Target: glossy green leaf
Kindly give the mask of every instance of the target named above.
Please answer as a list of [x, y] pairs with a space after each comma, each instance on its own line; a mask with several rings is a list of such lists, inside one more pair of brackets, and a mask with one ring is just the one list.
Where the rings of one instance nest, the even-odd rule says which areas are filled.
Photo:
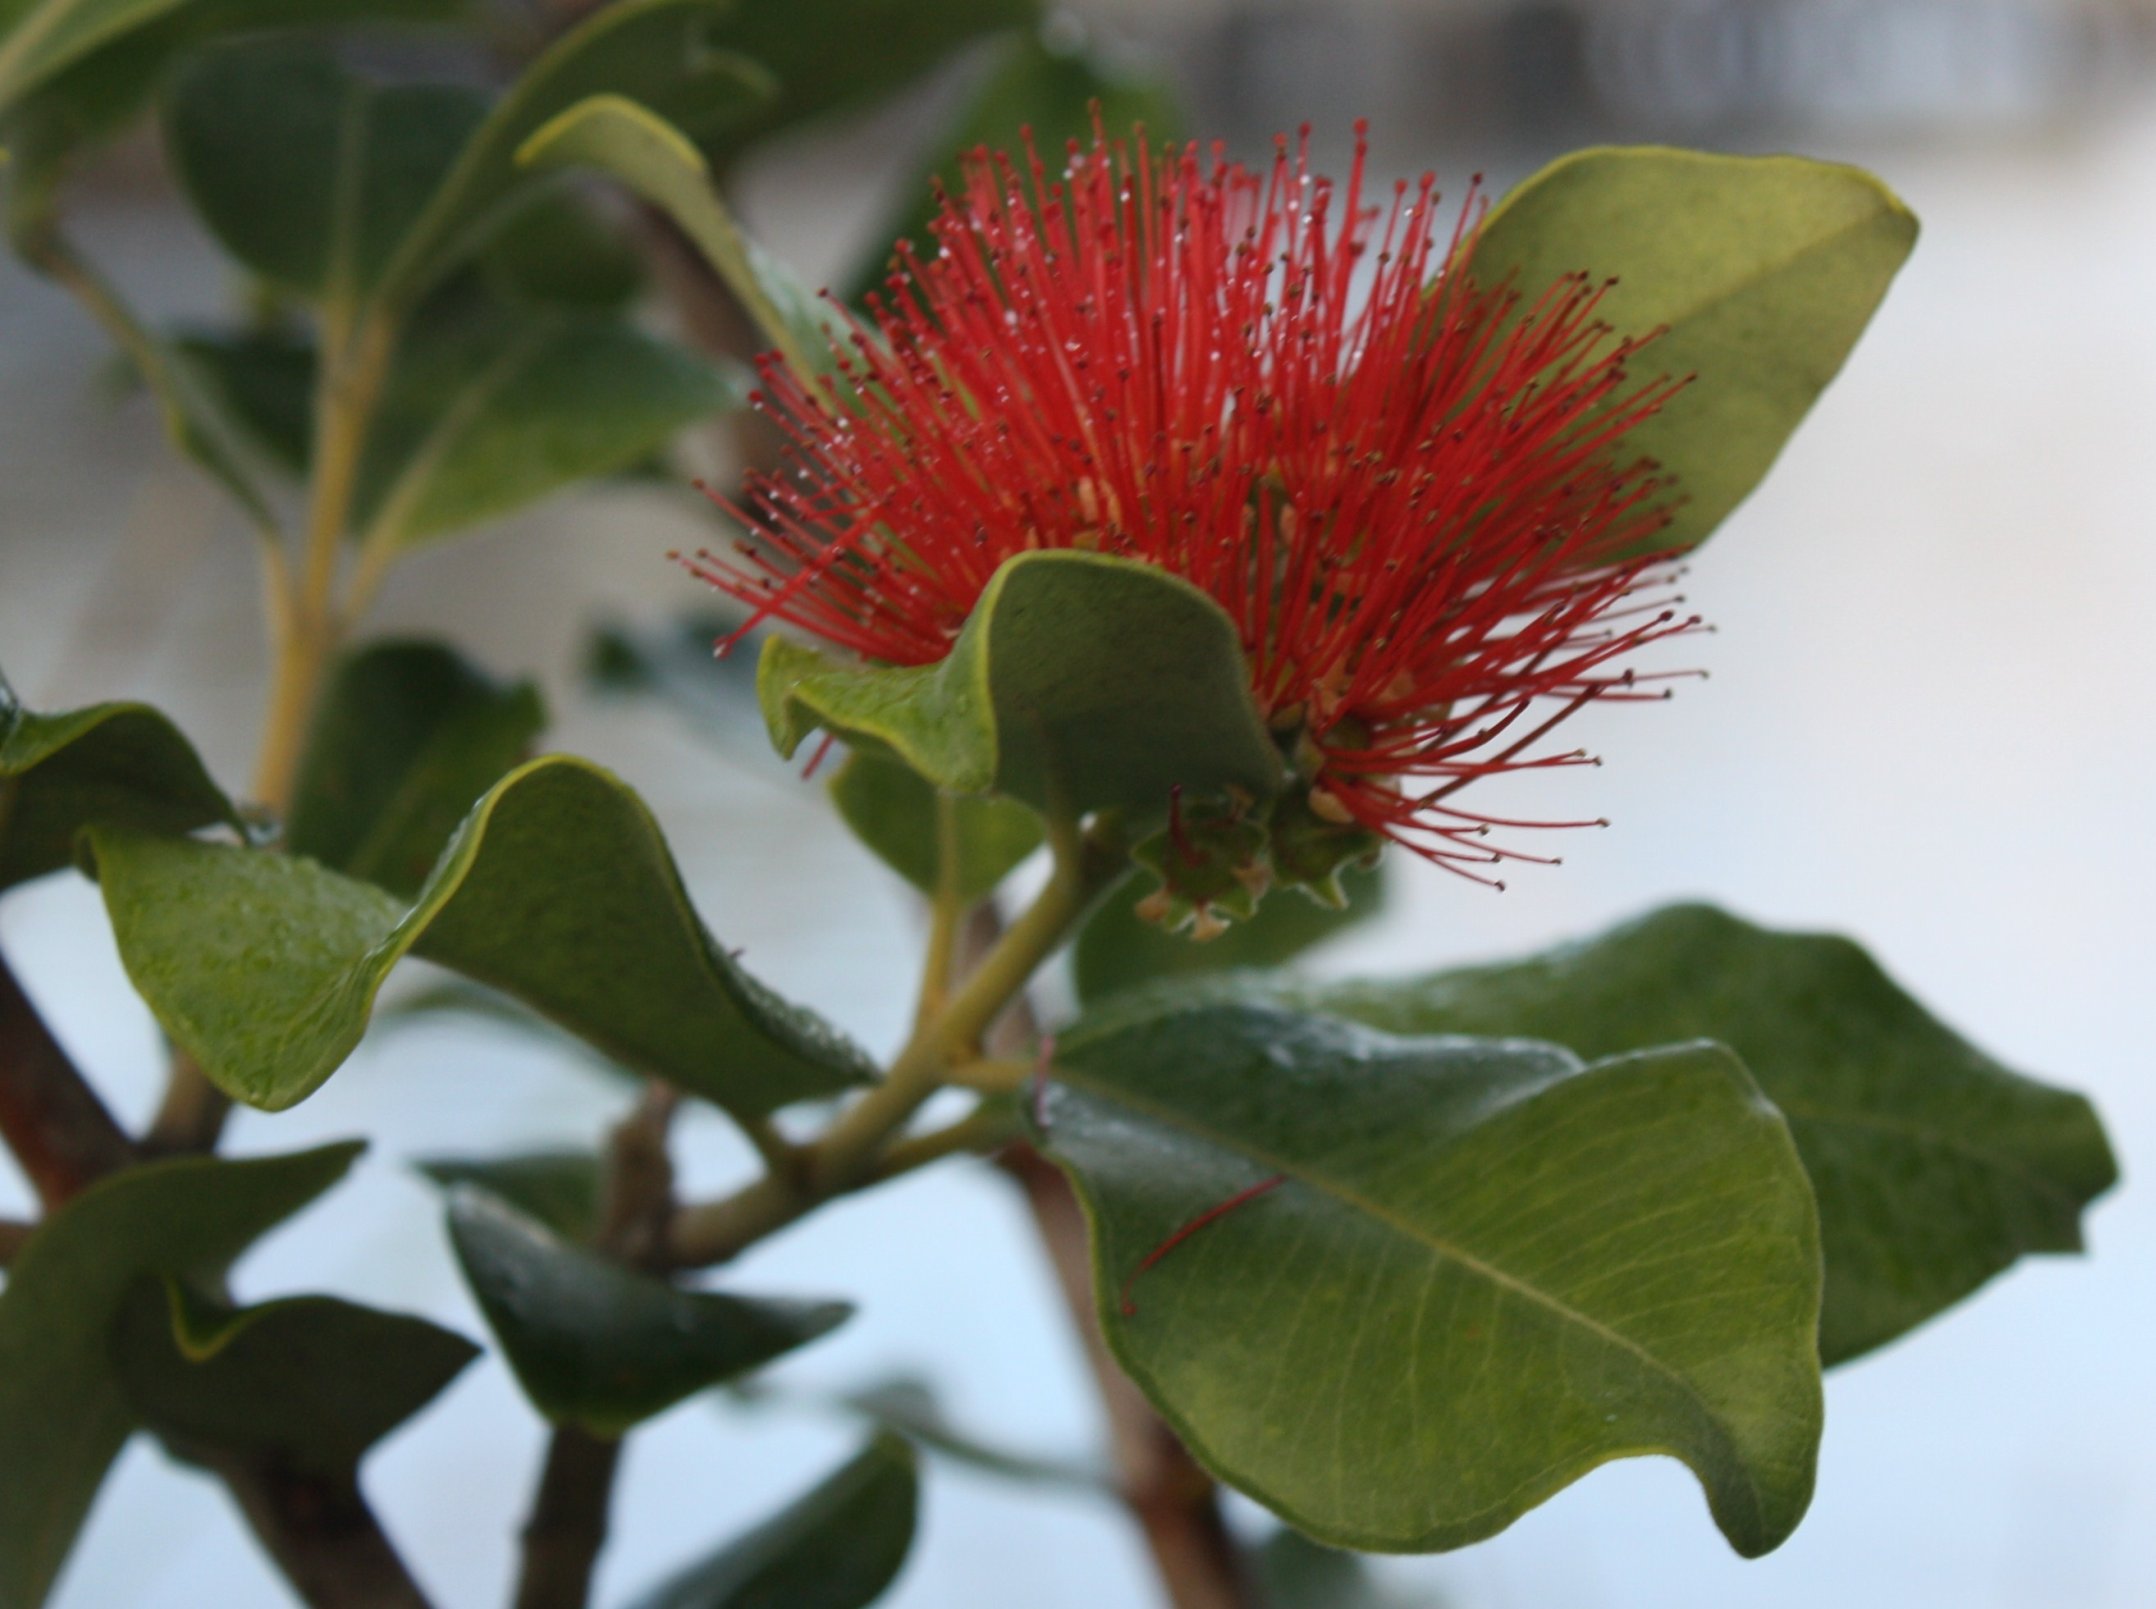
[[0, 0], [0, 112], [4, 112], [31, 90], [97, 48], [150, 23], [181, 4], [185, 0]]
[[832, 367], [824, 308], [780, 264], [741, 232], [718, 192], [708, 161], [684, 131], [645, 105], [616, 95], [599, 95], [571, 107], [532, 134], [517, 153], [518, 162], [536, 172], [589, 168], [608, 174], [669, 217], [705, 257], [762, 330], [798, 371], [812, 374]]
[[244, 1102], [276, 1110], [303, 1098], [340, 1066], [361, 1037], [382, 979], [401, 955], [414, 952], [522, 1000], [625, 1065], [748, 1116], [833, 1093], [874, 1076], [867, 1056], [812, 1015], [783, 1002], [743, 972], [700, 924], [649, 809], [614, 776], [584, 762], [556, 755], [529, 763], [502, 780], [479, 802], [412, 903], [296, 856], [99, 829], [90, 839], [123, 964], [166, 1030], [221, 1088]]
[[1046, 1108], [1049, 1153], [1070, 1172], [1090, 1219], [1101, 1320], [1116, 1356], [1203, 1463], [1315, 1538], [1339, 1546], [1392, 1551], [1447, 1549], [1485, 1538], [1602, 1462], [1665, 1452], [1694, 1470], [1723, 1534], [1748, 1557], [1785, 1540], [1809, 1503], [1822, 1414], [1816, 1339], [1820, 1273], [1815, 1206], [1784, 1123], [1727, 1049], [1696, 1043], [1584, 1065], [1567, 1050], [1528, 1041], [1392, 1036], [1338, 1019], [1252, 1004], [1137, 1002], [1108, 1009], [1060, 1037]]
[[216, 823], [238, 824], [235, 808], [210, 778], [195, 750], [168, 719], [146, 704], [107, 703], [45, 716], [24, 709], [0, 677], [0, 891], [71, 864], [76, 836], [86, 826], [104, 824], [151, 833], [182, 834]]
[[537, 59], [492, 109], [406, 234], [381, 282], [382, 298], [397, 305], [413, 306], [446, 270], [469, 256], [511, 204], [530, 194], [535, 175], [519, 166], [516, 153], [537, 129], [588, 96], [631, 92], [702, 137], [744, 120], [770, 99], [774, 87], [761, 65], [723, 46], [717, 31], [729, 0], [617, 0], [592, 11]]
[[422, 1160], [415, 1165], [429, 1180], [442, 1187], [469, 1186], [497, 1198], [563, 1240], [587, 1241], [599, 1227], [604, 1185], [602, 1160], [591, 1152], [549, 1151], [489, 1158], [435, 1158]]
[[[832, 777], [829, 790], [841, 816], [862, 842], [921, 892], [934, 896], [939, 886], [939, 826], [935, 789], [910, 768], [886, 754], [864, 752], [851, 755]], [[1009, 800], [962, 797], [953, 800], [953, 831], [959, 862], [957, 889], [959, 900], [968, 905], [986, 896], [1044, 840], [1040, 817]]]
[[1110, 893], [1088, 919], [1073, 948], [1074, 979], [1081, 1001], [1092, 1004], [1119, 990], [1168, 978], [1185, 978], [1232, 970], [1277, 967], [1320, 943], [1369, 919], [1383, 909], [1386, 884], [1380, 867], [1351, 867], [1341, 874], [1349, 903], [1336, 909], [1295, 891], [1277, 891], [1265, 899], [1252, 918], [1232, 923], [1220, 936], [1199, 943], [1186, 933], [1166, 931], [1136, 915], [1135, 905], [1149, 880], [1135, 876]]
[[936, 250], [928, 226], [935, 213], [935, 186], [939, 181], [953, 193], [963, 193], [964, 181], [960, 156], [981, 147], [1014, 154], [1022, 152], [1024, 131], [1030, 130], [1036, 148], [1052, 167], [1059, 166], [1067, 141], [1091, 142], [1096, 108], [1101, 126], [1112, 139], [1129, 139], [1140, 126], [1150, 141], [1166, 143], [1180, 139], [1183, 120], [1172, 85], [1162, 75], [1146, 72], [1066, 37], [1060, 23], [1012, 35], [995, 49], [980, 85], [956, 117], [926, 147], [917, 174], [895, 190], [900, 202], [887, 221], [870, 234], [871, 252], [850, 279], [850, 302], [881, 286], [890, 269], [893, 242], [910, 241], [924, 261]]
[[584, 1040], [509, 995], [466, 978], [448, 974], [412, 992], [399, 991], [392, 1000], [379, 1004], [374, 1018], [377, 1028], [457, 1020], [513, 1033], [617, 1084], [640, 1085], [641, 1077], [611, 1059]]
[[112, 1335], [111, 1348], [116, 1378], [136, 1420], [156, 1433], [175, 1456], [202, 1463], [230, 1453], [272, 1459], [281, 1467], [324, 1477], [351, 1473], [372, 1446], [431, 1402], [479, 1352], [468, 1340], [423, 1320], [321, 1296], [289, 1298], [242, 1309], [204, 1299], [170, 1277], [137, 1287]]
[[868, 103], [927, 73], [971, 41], [1005, 29], [1032, 25], [1042, 13], [1041, 0], [738, 0], [715, 31], [714, 43], [758, 61], [771, 71], [778, 93], [753, 119], [726, 131], [719, 145], [728, 150], [817, 116]]
[[459, 322], [438, 336], [409, 342], [382, 399], [361, 467], [353, 521], [368, 541], [407, 547], [506, 515], [572, 483], [630, 468], [669, 443], [684, 427], [741, 402], [739, 377], [613, 316], [563, 309], [499, 310]]
[[2025, 1253], [2080, 1250], [2080, 1214], [2118, 1175], [2098, 1117], [2084, 1097], [2017, 1076], [1940, 1024], [1849, 940], [1760, 929], [1705, 905], [1673, 906], [1589, 942], [1525, 960], [1392, 982], [1270, 989], [1271, 996], [1397, 1031], [1534, 1035], [1592, 1057], [1700, 1036], [1731, 1045], [1786, 1117], [1818, 1198], [1827, 1272], [1820, 1350], [1830, 1364], [1881, 1345], [1960, 1299]]
[[877, 1600], [896, 1579], [911, 1545], [918, 1510], [918, 1462], [909, 1444], [894, 1435], [878, 1436], [862, 1453], [785, 1509], [714, 1554], [635, 1599], [632, 1609], [861, 1609]]
[[338, 665], [314, 719], [286, 834], [290, 851], [403, 896], [414, 895], [475, 801], [518, 762], [544, 725], [544, 710], [531, 682], [498, 683], [443, 644], [393, 640], [364, 647]]
[[234, 257], [267, 280], [303, 295], [346, 301], [369, 293], [487, 113], [484, 99], [471, 90], [445, 85], [376, 85], [348, 71], [323, 44], [304, 38], [277, 37], [220, 44], [191, 57], [173, 77], [165, 96], [166, 147], [181, 185], [204, 222]]
[[140, 1280], [161, 1275], [214, 1279], [260, 1236], [337, 1182], [360, 1149], [344, 1145], [289, 1156], [235, 1162], [203, 1157], [149, 1163], [111, 1176], [85, 1191], [46, 1220], [14, 1260], [0, 1295], [0, 1600], [14, 1609], [31, 1609], [43, 1602], [107, 1469], [136, 1423], [111, 1365], [107, 1333]]
[[464, 1275], [527, 1396], [551, 1421], [578, 1425], [598, 1436], [617, 1436], [696, 1392], [741, 1376], [831, 1331], [853, 1312], [848, 1303], [757, 1300], [683, 1289], [558, 1237], [539, 1222], [493, 1196], [468, 1186], [452, 1191], [449, 1212], [450, 1235]]
[[1215, 604], [1177, 577], [1135, 562], [1070, 550], [1016, 556], [997, 571], [946, 659], [928, 667], [882, 668], [848, 664], [782, 637], [769, 640], [760, 665], [759, 694], [775, 744], [787, 756], [819, 725], [862, 747], [885, 749], [948, 792], [999, 793], [1043, 809], [1165, 811], [1173, 787], [1201, 794], [1232, 787], [1263, 797], [1277, 791], [1285, 778], [1281, 758], [1252, 703], [1236, 630]]
[[1530, 301], [1569, 273], [1617, 279], [1599, 312], [1626, 335], [1668, 328], [1632, 365], [1643, 374], [1699, 377], [1658, 415], [1625, 436], [1625, 450], [1653, 458], [1675, 473], [1683, 500], [1671, 529], [1655, 540], [1686, 548], [1704, 540], [1753, 489], [1858, 339], [1914, 243], [1917, 221], [1894, 194], [1863, 170], [1787, 156], [1738, 157], [1656, 148], [1597, 148], [1565, 156], [1518, 186], [1491, 214], [1473, 254], [1474, 275], [1487, 284], [1509, 276]]

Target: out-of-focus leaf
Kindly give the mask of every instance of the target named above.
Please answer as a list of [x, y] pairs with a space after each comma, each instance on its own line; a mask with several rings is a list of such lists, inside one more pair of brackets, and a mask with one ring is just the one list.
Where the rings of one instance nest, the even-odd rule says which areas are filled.
[[144, 703], [106, 703], [46, 716], [25, 710], [0, 676], [0, 890], [69, 865], [77, 834], [87, 826], [104, 824], [150, 833], [183, 834], [218, 822], [238, 826], [238, 812], [210, 778], [194, 748], [165, 716]]
[[1334, 1013], [1392, 1031], [1535, 1035], [1593, 1057], [1702, 1036], [1731, 1045], [1786, 1117], [1818, 1199], [1827, 1278], [1820, 1341], [1824, 1360], [1838, 1363], [1884, 1343], [1961, 1299], [2024, 1254], [2081, 1249], [2080, 1213], [2118, 1178], [2100, 1120], [2085, 1097], [2019, 1076], [1964, 1041], [1897, 986], [1862, 949], [1844, 938], [1764, 930], [1708, 906], [1682, 905], [1659, 911], [1591, 941], [1517, 961], [1392, 982], [1315, 985], [1240, 983], [1237, 991]]
[[416, 1163], [420, 1172], [444, 1190], [465, 1185], [493, 1195], [565, 1241], [587, 1241], [597, 1229], [602, 1205], [603, 1169], [600, 1158], [589, 1152], [552, 1151], [488, 1158], [431, 1158]]
[[1150, 142], [1171, 143], [1180, 138], [1183, 121], [1173, 88], [1164, 76], [1140, 70], [1068, 37], [1057, 23], [1046, 28], [1016, 34], [994, 49], [979, 87], [954, 120], [928, 143], [917, 175], [895, 190], [897, 208], [870, 236], [870, 252], [849, 279], [848, 301], [857, 302], [881, 285], [889, 270], [894, 241], [910, 241], [925, 262], [936, 249], [929, 229], [938, 181], [955, 195], [965, 188], [960, 156], [980, 148], [1021, 154], [1025, 130], [1051, 168], [1058, 166], [1068, 140], [1090, 143], [1096, 114], [1109, 139], [1130, 139], [1141, 126]]
[[759, 693], [775, 745], [787, 756], [819, 725], [862, 747], [887, 751], [938, 786], [957, 794], [1002, 794], [1041, 809], [1082, 813], [1111, 806], [1162, 814], [1176, 786], [1195, 794], [1234, 788], [1263, 798], [1277, 792], [1285, 779], [1284, 762], [1253, 705], [1237, 631], [1215, 603], [1180, 579], [1140, 563], [1075, 551], [1044, 551], [1011, 558], [994, 575], [946, 659], [927, 667], [880, 668], [849, 664], [782, 637], [769, 640], [759, 669]]
[[150, 23], [185, 0], [0, 0], [0, 114], [6, 111], [23, 96], [98, 47]]
[[1139, 918], [1133, 906], [1147, 879], [1134, 877], [1110, 892], [1083, 927], [1073, 949], [1074, 978], [1081, 1001], [1091, 1005], [1119, 990], [1167, 978], [1184, 978], [1228, 970], [1276, 967], [1378, 913], [1383, 907], [1386, 887], [1381, 867], [1349, 867], [1340, 874], [1348, 902], [1337, 910], [1294, 891], [1278, 891], [1264, 901], [1250, 918], [1232, 923], [1219, 936], [1202, 942]]
[[782, 265], [742, 234], [718, 193], [709, 164], [686, 133], [646, 106], [617, 95], [601, 95], [574, 105], [534, 133], [517, 153], [517, 162], [538, 172], [589, 167], [610, 175], [643, 199], [665, 212], [695, 245], [791, 365], [802, 373], [826, 372], [834, 365], [825, 311]]
[[1530, 304], [1565, 275], [1583, 272], [1614, 281], [1597, 312], [1627, 336], [1667, 328], [1632, 365], [1644, 373], [1698, 378], [1658, 413], [1624, 436], [1623, 451], [1657, 460], [1676, 477], [1681, 502], [1655, 546], [1691, 547], [1704, 540], [1753, 489], [1856, 342], [1916, 240], [1916, 219], [1890, 190], [1863, 170], [1788, 156], [1739, 157], [1657, 148], [1598, 148], [1567, 155], [1522, 183], [1492, 212], [1473, 251], [1472, 273], [1491, 285], [1509, 276]]
[[447, 270], [467, 258], [501, 218], [505, 208], [531, 193], [536, 177], [517, 163], [518, 150], [537, 129], [586, 97], [609, 93], [633, 93], [702, 136], [740, 125], [774, 93], [769, 75], [756, 61], [726, 47], [717, 31], [730, 7], [727, 0], [620, 0], [594, 10], [539, 57], [496, 103], [405, 235], [382, 279], [381, 296], [395, 305], [414, 306]]
[[920, 1381], [897, 1379], [836, 1398], [834, 1404], [916, 1444], [975, 1470], [1028, 1484], [1112, 1496], [1118, 1491], [1115, 1475], [1103, 1466], [1021, 1452], [995, 1445], [954, 1425], [930, 1389]]
[[235, 1162], [203, 1157], [149, 1163], [117, 1173], [92, 1186], [44, 1221], [15, 1259], [0, 1294], [0, 1600], [14, 1609], [33, 1609], [45, 1599], [108, 1467], [136, 1423], [113, 1367], [106, 1337], [132, 1290], [147, 1277], [216, 1278], [256, 1239], [337, 1182], [360, 1151], [357, 1145], [341, 1145], [295, 1155]]
[[407, 547], [507, 515], [569, 484], [632, 467], [666, 444], [687, 425], [737, 404], [744, 394], [737, 376], [610, 315], [555, 308], [503, 309], [424, 340], [410, 342], [385, 392], [360, 471], [353, 521], [367, 541]]
[[431, 1401], [479, 1352], [468, 1340], [425, 1321], [321, 1296], [289, 1298], [242, 1309], [207, 1300], [170, 1277], [139, 1286], [123, 1311], [111, 1343], [116, 1377], [136, 1420], [154, 1432], [177, 1457], [205, 1463], [231, 1453], [274, 1460], [281, 1468], [325, 1476], [350, 1474], [371, 1447]]
[[475, 800], [519, 761], [544, 724], [544, 710], [532, 683], [499, 684], [442, 643], [394, 641], [369, 645], [341, 662], [322, 701], [301, 767], [287, 835], [291, 851], [405, 897], [415, 894]]
[[853, 1312], [848, 1303], [753, 1300], [719, 1293], [686, 1290], [564, 1240], [497, 1197], [465, 1185], [452, 1191], [449, 1210], [450, 1236], [467, 1280], [528, 1398], [552, 1421], [576, 1425], [598, 1436], [616, 1436], [696, 1392], [741, 1376], [831, 1331]]
[[634, 1600], [634, 1609], [865, 1609], [888, 1589], [902, 1568], [914, 1534], [918, 1504], [917, 1459], [911, 1447], [899, 1437], [884, 1434], [828, 1479], [758, 1527]]
[[636, 298], [644, 283], [644, 260], [623, 236], [574, 193], [548, 189], [508, 214], [478, 256], [479, 271], [489, 288], [505, 300], [564, 305], [595, 311], [619, 311]]
[[237, 332], [185, 331], [170, 340], [173, 359], [188, 369], [197, 386], [279, 470], [295, 478], [304, 473], [311, 453], [316, 354], [312, 340], [291, 332], [250, 330]]
[[[832, 777], [829, 790], [842, 818], [867, 847], [920, 891], [933, 896], [938, 892], [940, 859], [936, 793], [932, 786], [899, 760], [875, 751], [852, 754]], [[956, 887], [960, 902], [969, 905], [985, 896], [1043, 842], [1042, 823], [1032, 811], [1007, 799], [954, 797], [954, 839], [960, 861]]]
[[1425, 1590], [1410, 1599], [1388, 1591], [1375, 1581], [1364, 1558], [1315, 1543], [1289, 1527], [1279, 1528], [1249, 1553], [1250, 1565], [1270, 1609], [1445, 1609], [1449, 1601]]
[[166, 146], [183, 189], [208, 227], [237, 260], [272, 282], [306, 296], [349, 302], [368, 295], [487, 113], [484, 99], [471, 90], [445, 85], [376, 85], [348, 71], [323, 44], [308, 38], [277, 37], [216, 44], [190, 58], [173, 77], [165, 97]]
[[1091, 1226], [1100, 1320], [1115, 1355], [1202, 1463], [1320, 1541], [1376, 1551], [1435, 1551], [1486, 1538], [1598, 1465], [1619, 1457], [1667, 1453], [1690, 1466], [1731, 1546], [1752, 1557], [1785, 1540], [1809, 1504], [1822, 1417], [1817, 1339], [1820, 1269], [1816, 1208], [1785, 1124], [1726, 1048], [1697, 1042], [1584, 1065], [1566, 1049], [1525, 1041], [1391, 1036], [1340, 1019], [1217, 999], [1190, 1005], [1168, 992], [1121, 998], [1059, 1037], [1042, 1132], [1050, 1155], [1072, 1175]]
[[480, 800], [411, 904], [300, 857], [94, 829], [95, 861], [124, 965], [162, 1025], [224, 1091], [272, 1110], [300, 1100], [337, 1069], [360, 1039], [382, 980], [399, 957], [414, 952], [519, 998], [637, 1072], [666, 1079], [743, 1117], [836, 1092], [874, 1076], [869, 1058], [813, 1015], [782, 1001], [740, 969], [700, 924], [649, 809], [614, 776], [584, 762], [557, 755], [525, 764]]
[[777, 93], [752, 118], [723, 131], [717, 140], [698, 140], [728, 150], [814, 117], [870, 102], [921, 76], [972, 41], [1003, 30], [1033, 25], [1041, 15], [1041, 0], [737, 0], [716, 28], [712, 43], [758, 62], [770, 71]]

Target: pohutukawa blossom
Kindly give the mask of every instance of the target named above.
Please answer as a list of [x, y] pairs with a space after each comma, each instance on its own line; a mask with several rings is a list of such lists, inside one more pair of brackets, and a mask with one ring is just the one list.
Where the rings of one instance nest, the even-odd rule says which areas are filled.
[[1201, 149], [1072, 143], [1060, 178], [1029, 148], [1023, 161], [979, 150], [967, 161], [963, 191], [943, 197], [931, 259], [902, 246], [886, 296], [849, 330], [835, 375], [811, 379], [770, 358], [756, 404], [787, 433], [791, 460], [729, 507], [748, 539], [691, 567], [762, 620], [776, 619], [871, 660], [913, 666], [942, 658], [999, 564], [1031, 549], [1088, 549], [1160, 566], [1212, 596], [1239, 629], [1254, 695], [1320, 818], [1374, 829], [1458, 870], [1529, 855], [1492, 843], [1491, 827], [1531, 826], [1461, 810], [1454, 797], [1467, 782], [1502, 771], [1587, 763], [1580, 751], [1542, 752], [1551, 729], [1590, 700], [1654, 697], [1619, 661], [1643, 645], [1696, 626], [1659, 593], [1674, 573], [1658, 547], [1672, 488], [1624, 439], [1685, 382], [1628, 376], [1640, 344], [1619, 339], [1597, 313], [1606, 288], [1582, 273], [1545, 286], [1473, 284], [1465, 268], [1483, 209], [1476, 195], [1441, 229], [1432, 178], [1393, 187], [1390, 209], [1366, 205], [1362, 127], [1345, 191], [1308, 172], [1307, 147], [1281, 140], [1269, 172], [1252, 172]]

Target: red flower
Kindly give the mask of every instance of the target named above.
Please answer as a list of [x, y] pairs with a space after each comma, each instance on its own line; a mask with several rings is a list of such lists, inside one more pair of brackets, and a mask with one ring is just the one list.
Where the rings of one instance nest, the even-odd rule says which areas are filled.
[[1451, 800], [1469, 780], [1502, 771], [1585, 762], [1584, 754], [1533, 752], [1548, 731], [1591, 699], [1650, 697], [1617, 659], [1697, 623], [1642, 595], [1671, 578], [1666, 556], [1653, 554], [1668, 484], [1622, 440], [1683, 382], [1631, 383], [1625, 366], [1636, 350], [1596, 318], [1603, 290], [1582, 273], [1546, 287], [1475, 286], [1462, 271], [1481, 209], [1473, 198], [1447, 236], [1436, 232], [1433, 180], [1396, 185], [1389, 214], [1364, 205], [1362, 128], [1344, 196], [1283, 139], [1268, 175], [1187, 148], [1134, 157], [1120, 144], [1072, 145], [1063, 178], [982, 150], [969, 159], [964, 193], [944, 198], [929, 261], [902, 245], [888, 295], [851, 334], [836, 376], [811, 381], [768, 358], [757, 404], [791, 439], [786, 473], [755, 478], [736, 516], [751, 538], [691, 568], [754, 611], [877, 661], [917, 665], [942, 658], [998, 565], [1030, 549], [1087, 548], [1155, 564], [1209, 593], [1239, 627], [1254, 691], [1321, 817], [1382, 832], [1455, 869], [1528, 855], [1488, 845], [1490, 826], [1528, 826], [1462, 811]]

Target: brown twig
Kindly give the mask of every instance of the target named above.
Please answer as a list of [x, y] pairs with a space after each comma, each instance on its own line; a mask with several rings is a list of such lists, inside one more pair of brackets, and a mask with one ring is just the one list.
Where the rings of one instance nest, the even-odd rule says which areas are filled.
[[323, 1476], [263, 1462], [253, 1457], [235, 1456], [211, 1463], [231, 1491], [261, 1543], [310, 1609], [429, 1609], [428, 1600], [385, 1535], [352, 1474]]
[[[581, 1609], [588, 1603], [593, 1573], [607, 1537], [614, 1485], [622, 1450], [621, 1439], [601, 1437], [574, 1425], [560, 1425], [551, 1433], [546, 1459], [522, 1535], [522, 1558], [513, 1609]], [[665, 1266], [667, 1232], [674, 1215], [674, 1176], [667, 1138], [679, 1097], [671, 1088], [653, 1081], [638, 1106], [610, 1135], [600, 1223], [593, 1242], [597, 1249], [629, 1265], [648, 1269]]]
[[[1102, 1401], [1123, 1502], [1145, 1540], [1171, 1609], [1261, 1609], [1262, 1601], [1221, 1511], [1217, 1484], [1194, 1460], [1113, 1359], [1101, 1333], [1094, 1297], [1083, 1213], [1065, 1177], [1032, 1147], [1021, 1143], [1008, 1147], [996, 1157], [998, 1167], [1019, 1186], [1046, 1251]], [[993, 1056], [1015, 1056], [1039, 1039], [1039, 1025], [1022, 997], [991, 1031], [985, 1048]], [[993, 942], [999, 923], [992, 907], [984, 905], [969, 920], [966, 949]]]
[[56, 1208], [104, 1176], [130, 1164], [134, 1156], [132, 1144], [39, 1015], [4, 960], [0, 956], [0, 1132], [47, 1211]]
[[998, 1165], [1020, 1186], [1082, 1342], [1105, 1412], [1123, 1501], [1145, 1539], [1171, 1609], [1258, 1609], [1261, 1602], [1221, 1510], [1216, 1482], [1195, 1462], [1114, 1361], [1102, 1339], [1093, 1302], [1090, 1264], [1081, 1209], [1061, 1173], [1029, 1146], [1014, 1145], [999, 1156]]
[[12, 1219], [0, 1219], [0, 1269], [11, 1267], [35, 1230], [36, 1225]]
[[166, 1088], [159, 1107], [143, 1137], [142, 1150], [146, 1157], [203, 1154], [215, 1151], [234, 1106], [232, 1099], [210, 1081], [187, 1052], [174, 1048]]
[[603, 1438], [566, 1424], [553, 1431], [544, 1468], [524, 1531], [522, 1565], [514, 1601], [515, 1609], [580, 1609], [588, 1602], [593, 1571], [607, 1536], [613, 1486], [623, 1445], [618, 1438]]

